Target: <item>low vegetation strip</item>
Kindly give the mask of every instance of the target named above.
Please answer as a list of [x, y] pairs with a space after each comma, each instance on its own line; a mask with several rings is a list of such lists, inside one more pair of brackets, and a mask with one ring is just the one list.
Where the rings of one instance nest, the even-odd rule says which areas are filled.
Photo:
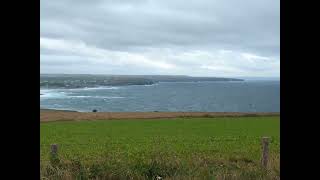
[[50, 110], [40, 109], [40, 122], [57, 121], [66, 121], [89, 120], [99, 120], [122, 119], [159, 119], [168, 118], [191, 117], [236, 117], [257, 116], [279, 116], [280, 113], [251, 113], [229, 112], [98, 112], [94, 113], [90, 112], [78, 112], [70, 111]]
[[[43, 179], [151, 179], [159, 178], [168, 179], [279, 179], [280, 170], [279, 166], [280, 156], [280, 125], [279, 116], [258, 116], [254, 117], [218, 117], [214, 118], [204, 117], [164, 119], [157, 121], [144, 119], [138, 120], [124, 120], [60, 122], [40, 123], [41, 130], [40, 149], [40, 174]], [[270, 159], [267, 169], [262, 168], [260, 163], [261, 153], [261, 136], [270, 136]], [[50, 144], [58, 144], [58, 155], [54, 156], [50, 155]]]

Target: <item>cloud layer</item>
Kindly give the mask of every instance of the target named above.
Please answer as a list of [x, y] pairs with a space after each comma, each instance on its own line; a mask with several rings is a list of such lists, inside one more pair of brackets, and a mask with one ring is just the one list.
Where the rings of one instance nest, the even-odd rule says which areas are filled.
[[98, 0], [85, 1], [81, 0], [60, 0], [50, 1], [46, 0], [41, 2], [40, 13], [40, 55], [41, 73], [79, 73], [102, 74], [182, 74], [196, 76], [280, 76], [280, 24], [279, 1], [273, 0], [248, 0], [244, 1], [232, 0], [225, 1], [221, 0], [192, 0], [188, 1], [176, 0], [110, 0], [106, 1]]

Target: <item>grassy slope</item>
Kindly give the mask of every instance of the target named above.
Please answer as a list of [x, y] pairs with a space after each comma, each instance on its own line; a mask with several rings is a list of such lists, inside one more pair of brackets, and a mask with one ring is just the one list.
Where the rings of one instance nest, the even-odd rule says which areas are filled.
[[[72, 176], [81, 174], [86, 177], [127, 177], [150, 177], [158, 174], [167, 177], [174, 177], [193, 176], [201, 179], [205, 177], [215, 177], [230, 174], [247, 179], [266, 178], [275, 178], [279, 175], [280, 129], [279, 117], [231, 117], [227, 118], [181, 118], [166, 120], [133, 120], [63, 122], [41, 123], [41, 160], [42, 168], [49, 166], [49, 150], [51, 142], [59, 144], [59, 155], [65, 165], [59, 169], [61, 174]], [[270, 152], [272, 161], [267, 172], [260, 169], [259, 162], [261, 153], [260, 136], [271, 136]], [[49, 177], [48, 170], [41, 169], [42, 176]], [[87, 168], [74, 170], [75, 163]]]

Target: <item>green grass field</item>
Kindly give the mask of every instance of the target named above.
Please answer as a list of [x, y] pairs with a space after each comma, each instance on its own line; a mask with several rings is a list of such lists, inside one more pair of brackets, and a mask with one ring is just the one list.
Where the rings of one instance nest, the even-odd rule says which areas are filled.
[[[150, 120], [115, 120], [60, 122], [40, 123], [41, 131], [40, 148], [41, 152], [40, 171], [42, 178], [57, 179], [154, 179], [157, 175], [167, 179], [279, 179], [280, 173], [280, 120], [278, 115], [274, 117], [236, 117], [214, 118], [185, 118]], [[270, 162], [266, 170], [260, 166], [261, 148], [261, 136], [271, 136], [270, 147]], [[59, 145], [58, 157], [50, 156], [50, 146], [53, 142]]]

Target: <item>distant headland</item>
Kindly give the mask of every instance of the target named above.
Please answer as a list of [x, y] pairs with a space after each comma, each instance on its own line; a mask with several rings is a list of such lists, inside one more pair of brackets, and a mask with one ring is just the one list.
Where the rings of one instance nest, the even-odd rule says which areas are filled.
[[215, 81], [245, 81], [242, 79], [233, 78], [215, 77], [196, 77], [181, 75], [99, 75], [77, 74], [40, 74], [40, 88], [82, 88], [86, 87], [109, 86], [113, 86], [136, 85], [150, 85], [161, 82], [194, 82]]

